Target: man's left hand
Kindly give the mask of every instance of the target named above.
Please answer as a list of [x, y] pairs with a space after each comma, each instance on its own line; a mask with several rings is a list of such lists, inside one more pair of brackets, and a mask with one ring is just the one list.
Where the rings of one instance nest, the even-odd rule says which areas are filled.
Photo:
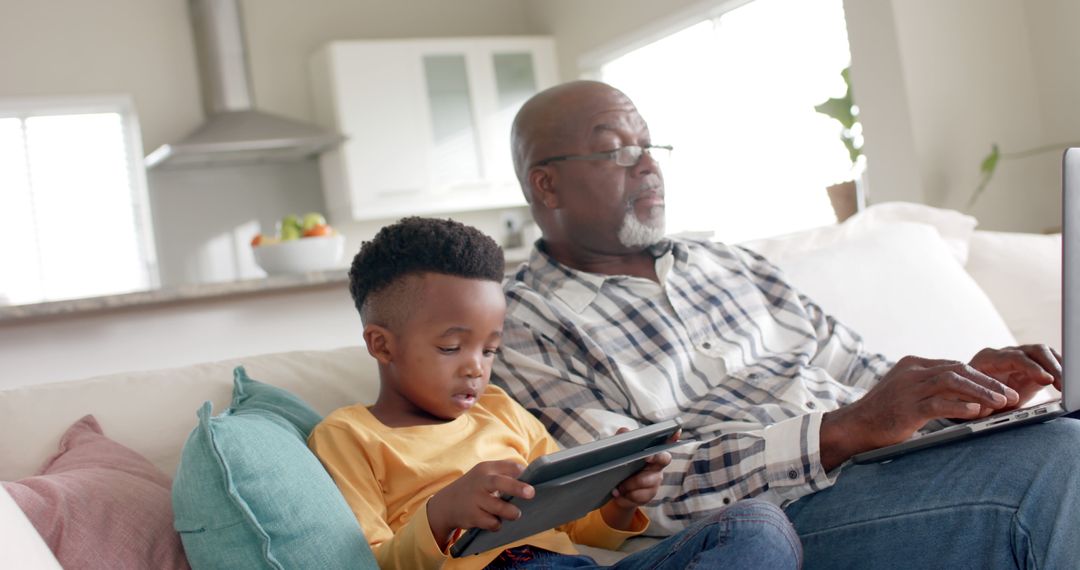
[[975, 369], [1005, 384], [1016, 391], [1020, 396], [1018, 406], [1022, 406], [1033, 396], [1046, 386], [1051, 384], [1060, 391], [1062, 380], [1061, 354], [1046, 345], [1038, 344], [996, 349], [985, 349], [977, 353], [969, 363]]

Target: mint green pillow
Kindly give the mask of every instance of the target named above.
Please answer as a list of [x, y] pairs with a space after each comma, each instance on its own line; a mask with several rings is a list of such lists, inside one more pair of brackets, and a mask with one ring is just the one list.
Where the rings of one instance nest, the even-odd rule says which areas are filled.
[[241, 569], [350, 568], [378, 568], [371, 551], [353, 514], [329, 475], [306, 445], [306, 437], [322, 417], [299, 398], [282, 389], [249, 379], [241, 365], [234, 370], [234, 394], [231, 407], [212, 417], [212, 403], [206, 402], [197, 413], [199, 422], [185, 443], [172, 490], [175, 529], [180, 533], [187, 559], [194, 570], [213, 568]]

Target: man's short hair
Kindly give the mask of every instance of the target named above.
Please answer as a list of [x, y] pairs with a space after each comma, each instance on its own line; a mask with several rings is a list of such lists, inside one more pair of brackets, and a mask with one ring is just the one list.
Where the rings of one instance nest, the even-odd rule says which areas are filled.
[[475, 228], [455, 221], [420, 217], [408, 217], [382, 228], [371, 241], [365, 241], [353, 260], [349, 273], [351, 295], [363, 323], [390, 327], [397, 326], [408, 314], [409, 308], [416, 305], [417, 283], [409, 277], [418, 277], [425, 273], [436, 273], [465, 278], [502, 282], [505, 261], [502, 250], [494, 240]]

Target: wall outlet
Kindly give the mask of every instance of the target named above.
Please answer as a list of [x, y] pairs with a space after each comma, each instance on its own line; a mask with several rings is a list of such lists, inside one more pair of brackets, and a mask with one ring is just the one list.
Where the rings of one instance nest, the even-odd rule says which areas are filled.
[[500, 226], [502, 230], [501, 237], [501, 245], [505, 248], [517, 248], [524, 246], [524, 240], [523, 231], [525, 223], [525, 217], [522, 212], [515, 210], [507, 210], [501, 214], [500, 221]]

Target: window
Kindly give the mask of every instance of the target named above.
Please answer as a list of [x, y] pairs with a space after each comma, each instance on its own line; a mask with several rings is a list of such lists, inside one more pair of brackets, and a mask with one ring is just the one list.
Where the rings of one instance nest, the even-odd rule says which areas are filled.
[[125, 98], [70, 100], [0, 101], [0, 237], [0, 301], [15, 304], [104, 295], [146, 289], [156, 285], [156, 269], [137, 121], [131, 101]]
[[654, 144], [674, 144], [672, 159], [664, 166], [669, 232], [713, 230], [717, 239], [730, 242], [783, 233], [836, 222], [825, 187], [852, 178], [852, 165], [839, 136], [840, 123], [815, 111], [814, 106], [845, 91], [841, 72], [850, 62], [842, 0], [755, 0], [602, 64], [598, 77], [627, 93], [649, 123]]

